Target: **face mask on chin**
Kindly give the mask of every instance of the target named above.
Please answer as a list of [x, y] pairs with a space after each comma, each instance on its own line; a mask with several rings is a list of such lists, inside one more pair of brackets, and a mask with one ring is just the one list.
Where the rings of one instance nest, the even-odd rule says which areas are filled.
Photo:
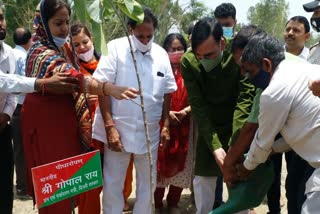
[[310, 21], [312, 27], [315, 31], [320, 32], [320, 17], [314, 17], [316, 18], [311, 18]]
[[67, 36], [66, 38], [57, 37], [53, 36], [52, 35], [53, 41], [57, 47], [61, 48], [62, 47], [63, 47], [67, 40]]
[[145, 53], [149, 51], [151, 49], [154, 38], [154, 37], [151, 38], [149, 42], [145, 45], [139, 41], [137, 37], [133, 34], [132, 36], [132, 40], [134, 44], [134, 45], [140, 52]]
[[269, 72], [266, 71], [262, 69], [260, 69], [258, 73], [251, 79], [251, 83], [257, 88], [266, 89], [270, 82], [271, 77]]
[[93, 57], [94, 53], [94, 48], [92, 44], [92, 48], [86, 52], [84, 53], [78, 54], [79, 59], [80, 59], [85, 62], [89, 62]]

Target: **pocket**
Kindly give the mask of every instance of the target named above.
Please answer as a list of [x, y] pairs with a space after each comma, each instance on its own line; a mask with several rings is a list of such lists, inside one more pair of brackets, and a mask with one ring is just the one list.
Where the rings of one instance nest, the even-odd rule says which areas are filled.
[[156, 98], [158, 98], [162, 100], [163, 96], [164, 96], [165, 78], [163, 77], [155, 76], [153, 79], [153, 96]]

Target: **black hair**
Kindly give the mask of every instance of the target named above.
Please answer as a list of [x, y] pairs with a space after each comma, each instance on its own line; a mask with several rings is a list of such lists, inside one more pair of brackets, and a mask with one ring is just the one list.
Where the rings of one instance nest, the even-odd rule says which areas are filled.
[[233, 4], [229, 3], [223, 3], [221, 4], [217, 7], [216, 8], [214, 12], [214, 16], [217, 18], [226, 18], [230, 16], [234, 19], [235, 19], [236, 15], [236, 9]]
[[46, 0], [46, 1], [43, 7], [43, 11], [42, 16], [43, 14], [43, 18], [47, 23], [48, 21], [48, 20], [54, 16], [57, 11], [64, 7], [67, 8], [70, 17], [71, 13], [71, 9], [67, 2], [63, 0]]
[[32, 36], [31, 32], [26, 28], [17, 28], [14, 32], [13, 36], [13, 40], [16, 45], [26, 45], [28, 43]]
[[216, 42], [220, 42], [223, 35], [223, 32], [221, 24], [214, 18], [208, 17], [207, 17], [200, 19], [195, 25], [192, 34], [191, 45], [193, 50], [197, 50], [196, 49], [200, 44], [211, 36], [213, 36]]
[[163, 43], [163, 47], [168, 53], [168, 49], [169, 50], [171, 45], [174, 40], [174, 39], [178, 39], [181, 43], [183, 45], [184, 51], [185, 52], [186, 52], [188, 45], [187, 47], [187, 43], [185, 39], [182, 34], [176, 33], [172, 33], [168, 35], [167, 35]]
[[246, 25], [242, 27], [241, 28], [234, 38], [233, 38], [231, 46], [231, 51], [233, 52], [238, 49], [243, 50], [248, 43], [251, 38], [251, 37], [264, 31], [256, 26], [257, 25]]
[[189, 25], [187, 31], [188, 36], [190, 36], [191, 35], [196, 22], [197, 21], [192, 21]]
[[88, 37], [92, 37], [91, 33], [90, 32], [86, 26], [84, 24], [80, 23], [75, 23], [77, 24], [73, 24], [70, 29], [71, 33], [72, 36], [76, 36], [77, 35], [83, 30], [83, 31]]
[[[155, 29], [156, 29], [158, 25], [158, 21], [156, 16], [153, 13], [150, 8], [146, 7], [143, 7], [144, 13], [144, 18], [143, 23], [152, 23], [154, 28]], [[136, 27], [137, 23], [138, 22], [128, 17], [128, 21], [127, 22], [128, 26], [130, 26], [133, 30]]]
[[299, 22], [300, 23], [304, 25], [305, 33], [309, 33], [310, 31], [310, 25], [306, 17], [302, 16], [295, 16], [291, 18], [290, 18], [286, 24], [285, 26], [287, 26], [287, 24], [291, 21]]
[[271, 60], [273, 68], [274, 70], [285, 58], [285, 54], [284, 45], [280, 40], [273, 36], [263, 32], [253, 36], [248, 43], [243, 51], [241, 59], [241, 62], [244, 63], [244, 62], [257, 65], [260, 69], [261, 68], [263, 59], [264, 58]]

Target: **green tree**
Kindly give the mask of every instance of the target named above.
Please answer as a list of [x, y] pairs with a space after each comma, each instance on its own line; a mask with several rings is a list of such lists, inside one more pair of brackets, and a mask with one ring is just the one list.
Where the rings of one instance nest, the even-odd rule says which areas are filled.
[[320, 41], [320, 34], [311, 33], [310, 39], [309, 40], [306, 44], [306, 47], [310, 48], [310, 47], [314, 45]]
[[7, 35], [6, 42], [12, 46], [14, 46], [14, 44], [12, 40], [12, 35], [15, 29], [19, 27], [24, 27], [28, 28], [32, 33], [33, 29], [32, 27], [33, 21], [33, 19], [36, 6], [39, 2], [38, 0], [5, 0], [1, 1], [3, 2], [5, 9], [6, 18], [7, 24]]
[[184, 12], [181, 18], [180, 19], [180, 28], [184, 31], [182, 32], [187, 33], [188, 28], [190, 24], [194, 21], [196, 21], [206, 16], [213, 16], [213, 12], [208, 10], [210, 9], [203, 4], [205, 3], [200, 2], [197, 0], [190, 0], [190, 2], [184, 10]]
[[288, 3], [284, 0], [262, 0], [254, 6], [250, 7], [248, 11], [248, 15], [247, 17], [249, 21], [250, 22], [258, 26], [263, 29], [267, 32], [272, 34], [278, 38], [282, 40], [283, 40], [283, 33], [284, 27], [287, 21], [288, 11]]

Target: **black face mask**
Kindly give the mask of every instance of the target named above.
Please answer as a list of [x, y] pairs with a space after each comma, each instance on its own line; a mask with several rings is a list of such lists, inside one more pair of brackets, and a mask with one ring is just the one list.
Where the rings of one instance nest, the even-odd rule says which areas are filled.
[[320, 17], [315, 17], [317, 18], [311, 18], [310, 21], [312, 27], [315, 31], [320, 32]]

